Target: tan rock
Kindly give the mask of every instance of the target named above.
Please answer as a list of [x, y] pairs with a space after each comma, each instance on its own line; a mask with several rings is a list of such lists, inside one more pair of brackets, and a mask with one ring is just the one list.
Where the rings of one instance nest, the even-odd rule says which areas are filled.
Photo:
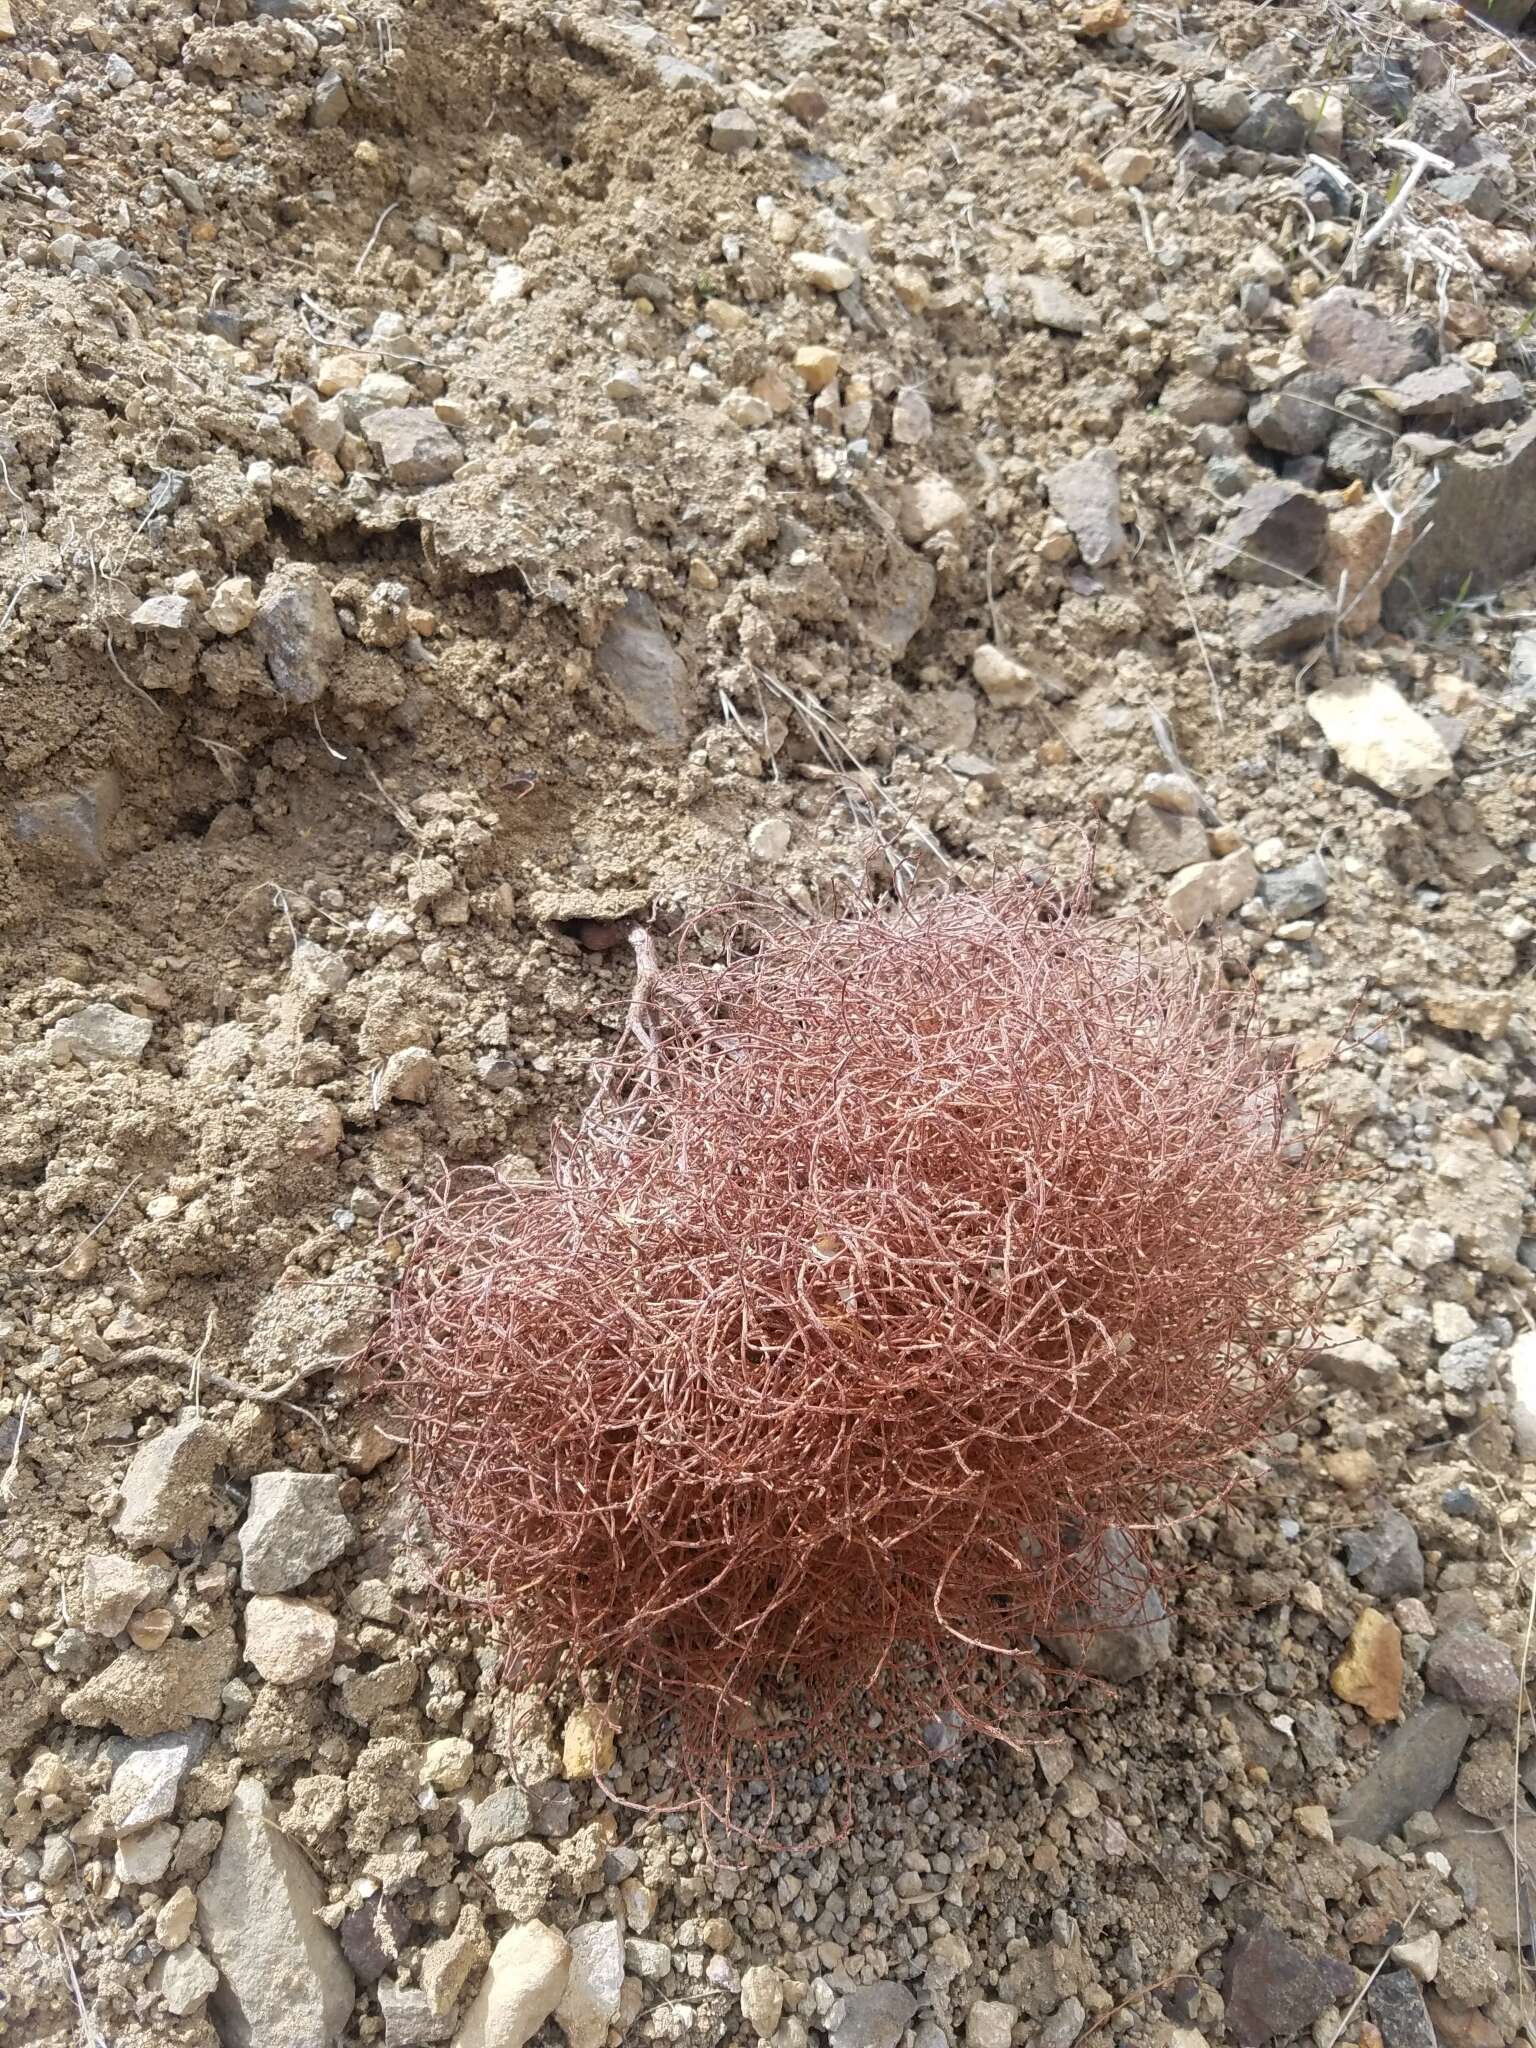
[[1024, 666], [995, 646], [985, 644], [972, 656], [972, 674], [991, 704], [1003, 709], [1035, 703], [1039, 694], [1038, 681]]
[[1487, 1041], [1504, 1036], [1513, 1015], [1513, 1000], [1508, 994], [1462, 986], [1447, 986], [1434, 992], [1425, 999], [1425, 1010], [1431, 1022], [1445, 1030], [1470, 1033]]
[[563, 1733], [563, 1770], [568, 1781], [591, 1779], [612, 1768], [615, 1759], [614, 1722], [602, 1707], [588, 1704], [577, 1708], [568, 1716]]
[[1216, 860], [1195, 863], [1177, 873], [1165, 899], [1170, 917], [1179, 930], [1187, 934], [1232, 913], [1259, 892], [1259, 876], [1251, 854], [1245, 847]]
[[278, 1685], [303, 1684], [328, 1672], [334, 1660], [337, 1637], [337, 1618], [315, 1602], [284, 1596], [253, 1596], [245, 1609], [245, 1657], [263, 1678]]
[[1415, 529], [1405, 521], [1394, 534], [1392, 518], [1380, 504], [1372, 500], [1334, 512], [1328, 520], [1324, 551], [1316, 574], [1326, 596], [1338, 605], [1338, 629], [1345, 637], [1357, 637], [1379, 626], [1384, 591], [1412, 545]]
[[970, 518], [970, 509], [964, 497], [954, 485], [941, 476], [930, 474], [915, 479], [903, 488], [900, 504], [900, 524], [904, 538], [915, 546], [944, 531], [952, 532], [964, 526]]
[[1401, 1696], [1404, 1674], [1401, 1633], [1394, 1623], [1374, 1608], [1367, 1608], [1361, 1612], [1344, 1653], [1332, 1671], [1330, 1685], [1337, 1697], [1362, 1708], [1371, 1721], [1381, 1723], [1401, 1718]]
[[1361, 776], [1392, 796], [1422, 797], [1453, 772], [1452, 756], [1438, 730], [1385, 679], [1376, 676], [1340, 681], [1310, 695], [1306, 708], [1347, 771]]
[[809, 345], [797, 349], [794, 359], [795, 372], [811, 393], [817, 394], [831, 384], [838, 374], [840, 366], [840, 357], [837, 351], [823, 346]]

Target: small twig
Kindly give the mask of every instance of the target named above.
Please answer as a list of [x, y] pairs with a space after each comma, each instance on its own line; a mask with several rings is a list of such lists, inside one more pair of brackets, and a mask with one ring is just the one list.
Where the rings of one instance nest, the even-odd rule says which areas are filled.
[[1079, 2037], [1080, 2041], [1086, 2041], [1120, 2015], [1149, 1996], [1173, 1986], [1191, 1974], [1188, 1969], [1177, 1969], [1149, 1984], [1140, 1986], [1126, 1998], [1093, 2021]]
[[395, 201], [385, 208], [376, 221], [374, 228], [354, 268], [354, 277], [360, 277], [364, 268], [376, 245], [384, 224], [403, 202]]
[[133, 680], [125, 671], [117, 655], [111, 634], [108, 632], [105, 637], [106, 650], [112, 666], [121, 680], [131, 692], [140, 698], [160, 716], [166, 715], [164, 710], [144, 688]]
[[1146, 204], [1139, 190], [1131, 187], [1129, 194], [1138, 215], [1149, 257], [1156, 263], [1156, 245]]
[[177, 1373], [197, 1371], [201, 1382], [238, 1398], [262, 1404], [291, 1404], [288, 1397], [308, 1380], [322, 1372], [338, 1370], [348, 1362], [345, 1358], [320, 1360], [297, 1369], [275, 1389], [256, 1388], [200, 1365], [201, 1354], [189, 1354], [168, 1346], [147, 1344], [117, 1355], [113, 1363], [122, 1367], [157, 1366]]
[[71, 1245], [70, 1250], [55, 1265], [39, 1269], [44, 1275], [58, 1272], [79, 1249], [83, 1245], [95, 1237], [142, 1179], [143, 1173], [134, 1175], [119, 1193], [96, 1223]]
[[21, 1450], [25, 1435], [26, 1420], [32, 1396], [30, 1388], [23, 1391], [22, 1397], [15, 1419], [15, 1434], [12, 1450], [6, 1471], [0, 1479], [0, 1499], [8, 1503], [12, 1496], [18, 1477]]
[[1359, 261], [1386, 234], [1401, 215], [1427, 168], [1449, 173], [1456, 169], [1453, 163], [1417, 143], [1393, 137], [1382, 144], [1383, 148], [1409, 156], [1412, 160], [1402, 184], [1374, 225], [1359, 238], [1351, 252], [1351, 275], [1357, 274]]
[[0, 632], [4, 631], [25, 594], [41, 585], [41, 579], [37, 577], [30, 577], [24, 579], [17, 588], [0, 619]]
[[1164, 536], [1189, 618], [1208, 677], [1212, 710], [1219, 731], [1225, 731], [1224, 714], [1215, 669], [1194, 606], [1183, 564], [1166, 519], [1162, 522]]
[[1529, 759], [1536, 758], [1536, 746], [1501, 756], [1470, 769], [1463, 771], [1462, 780], [1468, 780]]
[[196, 1414], [201, 1417], [201, 1391], [203, 1371], [203, 1361], [216, 1325], [216, 1310], [210, 1309], [206, 1317], [203, 1337], [196, 1353], [193, 1358], [189, 1383], [189, 1400]]
[[[1383, 1953], [1342, 2018], [1328, 2044], [1328, 2048], [1335, 2048], [1344, 2035], [1352, 2018], [1364, 2000], [1375, 1981], [1391, 1958], [1391, 1947], [1383, 1949]], [[1400, 1940], [1412, 1924], [1423, 1902], [1424, 1893], [1413, 1901], [1403, 1920]]]
[[347, 753], [333, 746], [326, 737], [320, 725], [317, 705], [312, 707], [312, 716], [317, 736], [328, 755], [337, 762], [346, 762], [350, 757]]

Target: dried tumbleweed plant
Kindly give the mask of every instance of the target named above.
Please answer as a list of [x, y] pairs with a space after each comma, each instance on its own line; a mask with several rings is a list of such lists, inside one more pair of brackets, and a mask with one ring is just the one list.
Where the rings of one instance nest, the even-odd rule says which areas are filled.
[[1283, 1082], [1245, 1003], [1214, 992], [1194, 956], [1034, 883], [1019, 881], [823, 921], [731, 919], [719, 964], [656, 965], [644, 934], [629, 1028], [580, 1124], [555, 1134], [549, 1179], [515, 1186], [487, 1171], [453, 1178], [422, 1220], [381, 1346], [409, 1425], [415, 1479], [450, 1555], [483, 1586], [525, 1674], [601, 1683], [624, 1726], [645, 1710], [675, 1716], [680, 1794], [724, 1815], [744, 1774], [773, 1777], [773, 1747], [791, 1735], [845, 1756], [874, 1746], [888, 1762], [937, 1718], [1006, 1734], [1005, 1682], [1041, 1669], [1037, 1640], [1107, 1615], [1103, 1558], [1168, 1521], [1178, 1489], [1222, 1484], [1285, 1390], [1315, 1301], [1316, 1157], [1282, 1133]]

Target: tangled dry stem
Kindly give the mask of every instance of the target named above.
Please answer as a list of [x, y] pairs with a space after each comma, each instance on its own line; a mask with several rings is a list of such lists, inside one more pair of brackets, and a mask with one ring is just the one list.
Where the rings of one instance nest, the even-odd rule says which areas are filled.
[[774, 1746], [792, 1730], [835, 1755], [916, 1743], [938, 1717], [1003, 1733], [1039, 1692], [1038, 1639], [1119, 1618], [1104, 1559], [1167, 1522], [1179, 1489], [1221, 1481], [1283, 1395], [1316, 1291], [1304, 1249], [1315, 1228], [1316, 1160], [1282, 1133], [1283, 1084], [1244, 1005], [1212, 993], [1195, 960], [1024, 880], [818, 923], [734, 921], [717, 965], [643, 963], [629, 1029], [580, 1125], [556, 1132], [549, 1179], [515, 1186], [486, 1171], [451, 1181], [422, 1221], [383, 1344], [409, 1424], [415, 1475], [438, 1532], [504, 1620], [521, 1670], [603, 1685], [625, 1725], [646, 1708], [676, 1717], [681, 1795], [726, 1818], [743, 1771], [772, 1778]]

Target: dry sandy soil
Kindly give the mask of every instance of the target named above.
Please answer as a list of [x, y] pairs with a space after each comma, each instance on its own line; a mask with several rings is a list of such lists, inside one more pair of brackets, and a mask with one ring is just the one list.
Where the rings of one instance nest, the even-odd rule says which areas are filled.
[[[177, 2048], [612, 2040], [992, 2048], [1261, 2046], [1503, 2048], [1531, 2028], [1536, 1765], [1526, 1752], [1536, 1423], [1535, 615], [1536, 45], [1437, 0], [1325, 5], [833, 1], [806, 17], [761, 0], [538, 7], [516, 0], [324, 11], [325, 0], [0, 0], [0, 1830], [0, 2040]], [[637, 1814], [592, 1781], [592, 1743], [559, 1702], [511, 1717], [481, 1617], [443, 1590], [392, 1439], [359, 1404], [348, 1360], [380, 1314], [412, 1205], [446, 1162], [537, 1161], [626, 1010], [629, 918], [675, 919], [745, 884], [800, 902], [1017, 865], [1073, 874], [1092, 834], [1101, 907], [1170, 917], [1252, 983], [1294, 1066], [1297, 1115], [1322, 1115], [1350, 1160], [1329, 1332], [1233, 1501], [1171, 1535], [1168, 1654], [1023, 1756], [971, 1741], [925, 1775], [864, 1781], [846, 1839], [825, 1780], [797, 1788], [807, 1854], [710, 1849], [686, 1818]], [[643, 1797], [656, 1757], [621, 1737], [610, 1789]]]

